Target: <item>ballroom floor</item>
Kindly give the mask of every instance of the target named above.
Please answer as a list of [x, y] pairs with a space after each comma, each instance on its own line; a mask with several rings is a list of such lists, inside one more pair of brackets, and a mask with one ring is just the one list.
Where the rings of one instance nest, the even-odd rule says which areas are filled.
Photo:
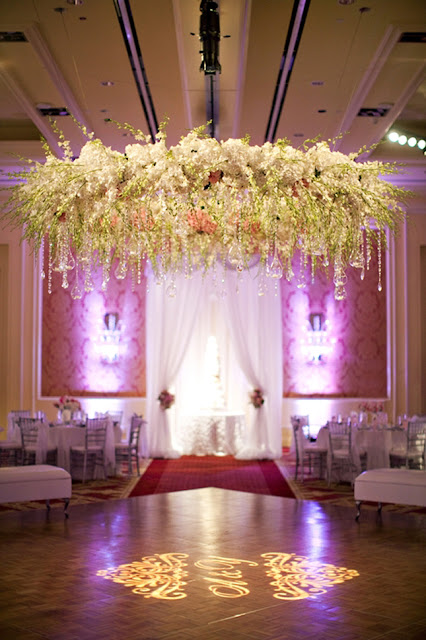
[[364, 511], [358, 524], [351, 509], [317, 503], [210, 488], [71, 507], [68, 521], [59, 509], [6, 513], [0, 516], [1, 569], [0, 574], [0, 637], [4, 640], [107, 640], [160, 639], [186, 640], [371, 639], [403, 640], [426, 638], [426, 517], [384, 512], [380, 520], [375, 511]]

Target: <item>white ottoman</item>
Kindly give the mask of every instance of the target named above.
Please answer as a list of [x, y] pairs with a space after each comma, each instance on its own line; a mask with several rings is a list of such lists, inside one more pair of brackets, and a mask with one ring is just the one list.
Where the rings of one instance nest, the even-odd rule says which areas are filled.
[[28, 466], [6, 467], [0, 467], [0, 503], [40, 500], [45, 500], [48, 511], [50, 508], [49, 500], [56, 498], [65, 500], [64, 512], [66, 517], [68, 517], [67, 511], [72, 492], [72, 484], [70, 474], [62, 468], [49, 465], [26, 465]]
[[360, 509], [362, 501], [369, 501], [378, 502], [378, 511], [381, 511], [382, 503], [389, 503], [419, 506], [426, 506], [426, 471], [398, 468], [384, 468], [369, 470], [362, 473], [355, 479], [354, 493], [357, 509], [356, 520], [360, 515]]

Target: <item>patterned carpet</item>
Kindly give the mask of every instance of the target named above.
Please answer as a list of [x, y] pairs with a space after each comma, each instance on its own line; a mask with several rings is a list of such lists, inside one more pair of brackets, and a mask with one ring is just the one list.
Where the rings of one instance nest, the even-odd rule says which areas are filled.
[[[304, 482], [295, 479], [295, 470], [296, 468], [294, 455], [288, 452], [284, 452], [282, 458], [276, 462], [286, 479], [297, 500], [311, 500], [326, 504], [330, 504], [338, 506], [354, 508], [354, 494], [353, 487], [349, 483], [331, 483], [329, 486], [325, 479], [320, 479], [315, 471], [312, 476], [306, 475], [307, 471], [305, 470]], [[413, 506], [390, 504], [384, 504], [382, 510], [388, 512], [393, 512], [426, 515], [426, 508]], [[377, 510], [377, 503], [369, 503], [367, 502], [362, 504], [362, 509], [371, 510]]]
[[[233, 490], [292, 498], [300, 500], [313, 500], [323, 504], [329, 504], [354, 509], [353, 488], [348, 484], [333, 484], [329, 487], [326, 481], [314, 476], [306, 476], [303, 483], [294, 479], [295, 467], [294, 456], [284, 451], [283, 457], [275, 462], [269, 461], [238, 461], [230, 456], [222, 457], [208, 456], [204, 457], [184, 456], [177, 460], [143, 460], [141, 466], [141, 478], [122, 475], [102, 480], [91, 481], [84, 484], [77, 482], [73, 483], [71, 506], [89, 504], [106, 500], [114, 500], [155, 493], [184, 490], [212, 486]], [[45, 509], [45, 501], [0, 504], [0, 516], [5, 513], [30, 510]], [[426, 508], [391, 504], [383, 506], [383, 511], [426, 515]], [[59, 500], [51, 500], [51, 507], [62, 508], [64, 503]], [[365, 503], [363, 509], [376, 509], [378, 505]]]

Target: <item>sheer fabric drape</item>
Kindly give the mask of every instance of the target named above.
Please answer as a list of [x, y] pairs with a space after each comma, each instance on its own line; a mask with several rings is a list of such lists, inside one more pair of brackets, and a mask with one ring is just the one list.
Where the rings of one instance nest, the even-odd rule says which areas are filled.
[[[248, 391], [257, 387], [263, 391], [265, 402], [258, 410], [250, 405], [247, 413], [248, 419], [245, 445], [236, 457], [243, 459], [277, 458], [281, 456], [282, 353], [281, 303], [280, 290], [276, 292], [272, 281], [265, 295], [259, 296], [255, 269], [238, 274], [230, 270], [226, 272], [225, 282], [220, 284], [221, 292], [210, 274], [204, 277], [196, 272], [191, 279], [176, 277], [176, 297], [170, 298], [167, 294], [167, 284], [157, 285], [153, 277], [149, 277], [149, 290], [147, 296], [147, 413], [150, 435], [150, 456], [155, 457], [175, 457], [179, 456], [178, 443], [174, 438], [174, 409], [161, 410], [157, 398], [162, 389], [170, 389], [175, 382], [186, 351], [191, 359], [201, 350], [201, 359], [204, 350], [206, 330], [199, 331], [196, 325], [209, 305], [212, 291], [218, 293], [216, 302], [221, 318], [218, 329], [223, 333], [224, 318], [229, 331], [234, 353], [243, 374], [237, 384], [245, 377], [251, 387], [242, 393], [238, 388], [234, 397], [244, 397], [245, 409], [248, 403]], [[195, 387], [184, 391], [180, 380], [176, 400], [177, 414], [190, 404], [190, 396], [200, 394]], [[218, 343], [224, 338], [218, 335]]]
[[176, 296], [171, 298], [167, 291], [167, 283], [157, 284], [152, 273], [148, 273], [148, 286], [146, 310], [146, 324], [147, 410], [147, 419], [149, 427], [149, 452], [151, 457], [175, 458], [180, 455], [173, 441], [170, 412], [174, 409], [162, 410], [157, 398], [163, 389], [170, 390], [175, 380], [185, 354], [201, 301], [202, 279], [200, 274], [194, 274], [190, 281], [183, 277], [178, 279]]
[[235, 456], [242, 459], [277, 458], [282, 455], [281, 430], [282, 398], [282, 333], [280, 288], [275, 289], [273, 280], [264, 295], [259, 296], [255, 268], [240, 274], [231, 271], [226, 280], [227, 295], [224, 299], [224, 303], [234, 346], [240, 366], [252, 388], [258, 388], [262, 390], [265, 401], [260, 408], [250, 407], [245, 448]]

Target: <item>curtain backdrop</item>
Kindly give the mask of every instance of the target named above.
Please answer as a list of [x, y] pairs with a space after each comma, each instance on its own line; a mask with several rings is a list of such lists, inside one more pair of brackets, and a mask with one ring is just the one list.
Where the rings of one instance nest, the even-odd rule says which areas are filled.
[[157, 398], [162, 390], [170, 390], [175, 380], [187, 347], [196, 318], [201, 299], [202, 277], [197, 272], [188, 282], [184, 277], [178, 278], [176, 297], [169, 297], [167, 281], [157, 285], [154, 275], [149, 270], [148, 277], [146, 336], [147, 354], [146, 362], [147, 376], [147, 415], [149, 438], [149, 452], [151, 457], [173, 458], [180, 456], [173, 442], [169, 413], [174, 409], [162, 410]]
[[229, 327], [240, 366], [252, 388], [258, 388], [262, 390], [265, 401], [263, 405], [257, 409], [251, 406], [245, 448], [235, 456], [242, 459], [277, 458], [282, 456], [281, 426], [282, 422], [282, 336], [280, 287], [275, 288], [274, 280], [269, 280], [267, 291], [262, 296], [258, 296], [258, 282], [255, 276], [257, 269], [253, 268], [240, 274], [231, 271], [226, 279], [227, 296], [223, 299], [229, 322]]
[[[205, 313], [211, 304], [212, 292], [216, 292], [216, 304], [220, 313], [220, 321], [215, 320], [219, 344], [223, 339], [225, 319], [230, 335], [233, 353], [244, 376], [232, 376], [235, 385], [239, 386], [243, 377], [249, 382], [250, 389], [261, 388], [266, 402], [258, 410], [250, 405], [245, 445], [236, 457], [243, 459], [277, 458], [281, 456], [282, 353], [281, 304], [280, 290], [275, 291], [274, 282], [270, 281], [268, 291], [262, 296], [258, 296], [257, 268], [239, 274], [231, 270], [227, 271], [224, 283], [217, 284], [210, 273], [204, 277], [197, 272], [191, 279], [176, 277], [176, 297], [170, 298], [167, 294], [167, 283], [156, 285], [154, 276], [149, 276], [149, 288], [147, 296], [147, 413], [150, 436], [150, 456], [155, 457], [175, 457], [179, 455], [173, 427], [174, 409], [161, 410], [157, 398], [162, 389], [170, 390], [176, 380], [186, 352], [191, 360], [198, 356], [201, 363], [205, 351], [206, 337], [211, 329]], [[176, 399], [177, 409], [188, 406], [190, 395], [198, 399], [197, 381], [193, 378], [190, 388], [183, 390], [181, 381], [177, 388], [182, 393]], [[243, 395], [237, 388], [234, 400]], [[244, 389], [245, 405], [249, 396]]]

